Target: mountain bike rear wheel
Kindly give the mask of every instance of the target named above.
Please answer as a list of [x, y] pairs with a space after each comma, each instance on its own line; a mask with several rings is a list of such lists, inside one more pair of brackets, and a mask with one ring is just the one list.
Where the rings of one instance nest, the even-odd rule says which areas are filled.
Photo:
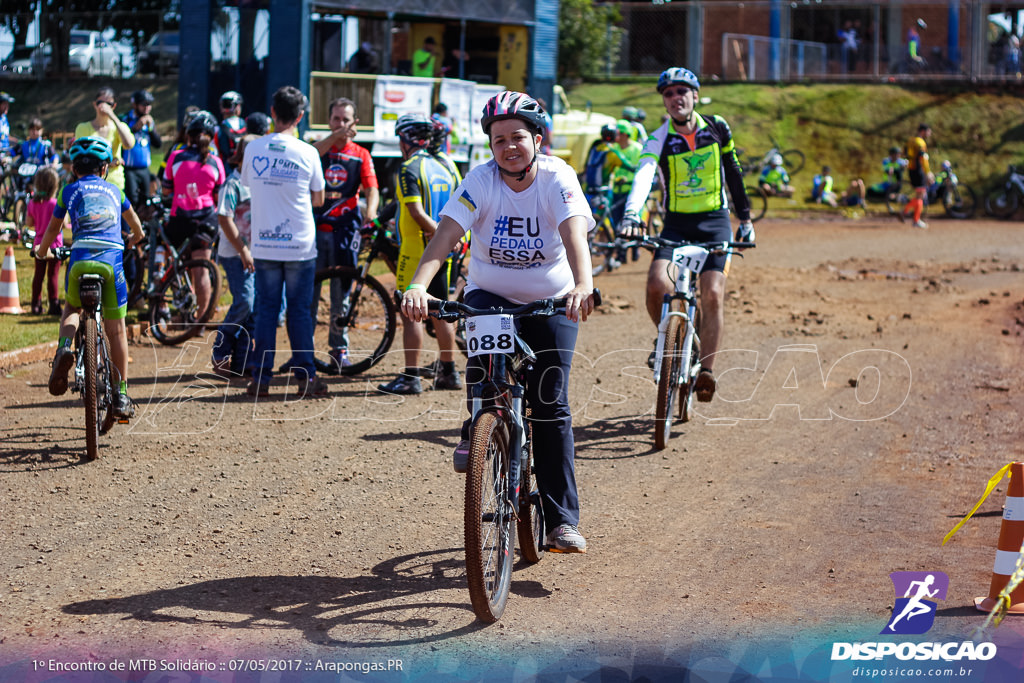
[[98, 334], [96, 320], [88, 316], [83, 322], [84, 351], [84, 386], [82, 392], [85, 405], [86, 455], [88, 460], [96, 460], [98, 456], [98, 442], [100, 418], [98, 404], [97, 340]]
[[509, 476], [511, 460], [507, 428], [496, 412], [484, 412], [478, 416], [472, 427], [466, 484], [464, 518], [466, 570], [470, 596], [474, 612], [481, 621], [492, 623], [500, 618], [505, 608], [510, 590], [514, 543], [512, 508], [509, 499]]
[[[150, 334], [161, 343], [167, 345], [175, 345], [198, 334], [213, 316], [220, 290], [220, 272], [216, 264], [207, 259], [193, 259], [176, 264], [171, 272], [150, 298], [149, 305]], [[211, 288], [211, 295], [204, 309], [200, 312], [194, 286], [193, 268], [207, 274]]]
[[362, 278], [358, 269], [344, 265], [318, 270], [314, 287], [314, 349], [324, 351], [343, 344], [343, 334], [347, 333], [348, 365], [338, 368], [341, 375], [352, 375], [362, 373], [380, 361], [388, 351], [396, 335], [397, 323], [397, 310], [395, 302], [385, 287], [371, 275]]
[[[682, 345], [685, 328], [682, 317], [678, 315], [671, 315], [668, 320], [658, 386], [655, 421], [655, 450], [664, 450], [670, 437], [673, 420], [673, 407], [679, 385], [683, 360], [682, 355]], [[681, 302], [675, 298], [670, 305], [670, 311], [674, 313], [681, 311]]]
[[791, 176], [799, 172], [804, 166], [806, 162], [806, 158], [804, 153], [797, 149], [791, 149], [781, 152], [783, 163], [785, 168]]
[[539, 491], [533, 490], [532, 471], [532, 431], [529, 421], [524, 421], [527, 432], [527, 451], [520, 475], [520, 486], [519, 509], [517, 529], [521, 555], [526, 562], [533, 563], [539, 562], [543, 557], [545, 537], [545, 524]]

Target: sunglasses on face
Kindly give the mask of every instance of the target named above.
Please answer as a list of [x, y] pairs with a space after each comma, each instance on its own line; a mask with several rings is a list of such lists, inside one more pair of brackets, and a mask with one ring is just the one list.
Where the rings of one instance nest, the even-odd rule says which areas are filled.
[[683, 96], [692, 89], [689, 88], [680, 87], [678, 88], [669, 88], [662, 92], [663, 97], [668, 97]]
[[98, 105], [103, 104], [105, 104], [109, 105], [113, 107], [114, 106], [114, 102], [100, 99], [95, 101], [94, 104]]

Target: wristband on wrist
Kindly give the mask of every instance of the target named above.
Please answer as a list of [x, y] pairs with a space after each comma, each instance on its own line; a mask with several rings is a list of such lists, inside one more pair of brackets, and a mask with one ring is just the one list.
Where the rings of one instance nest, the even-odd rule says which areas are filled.
[[412, 283], [406, 287], [405, 291], [416, 290], [426, 290], [426, 286], [422, 284], [416, 283]]

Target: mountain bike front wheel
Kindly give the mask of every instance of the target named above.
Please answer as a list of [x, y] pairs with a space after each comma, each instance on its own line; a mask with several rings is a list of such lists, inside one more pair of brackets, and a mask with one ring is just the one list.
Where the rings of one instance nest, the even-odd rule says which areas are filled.
[[694, 333], [691, 337], [689, 345], [684, 343], [681, 355], [684, 374], [679, 393], [679, 417], [681, 422], [688, 422], [693, 413], [694, 393], [696, 378], [701, 368], [700, 357], [701, 359], [699, 336], [701, 315], [699, 305], [694, 308], [693, 323]]
[[[678, 315], [671, 315], [668, 320], [658, 386], [655, 421], [655, 450], [664, 450], [670, 437], [673, 420], [673, 409], [680, 381], [683, 360], [682, 353], [682, 346], [685, 327], [682, 317]], [[670, 312], [677, 313], [681, 310], [681, 302], [675, 298], [670, 305]]]
[[471, 439], [466, 480], [464, 518], [466, 573], [474, 613], [482, 622], [495, 623], [503, 614], [510, 591], [514, 544], [513, 523], [513, 512], [509, 499], [509, 476], [511, 464], [509, 437], [505, 424], [495, 412], [484, 412], [477, 417], [471, 429]]
[[970, 219], [975, 215], [977, 206], [975, 193], [971, 187], [961, 182], [948, 188], [943, 199], [944, 208], [949, 217], [959, 219]]
[[1019, 206], [1019, 197], [1015, 191], [1004, 188], [1000, 188], [986, 196], [985, 205], [986, 212], [995, 217], [1005, 219], [1010, 218], [1017, 210]]
[[348, 351], [347, 362], [338, 371], [343, 375], [355, 375], [363, 372], [379, 362], [388, 351], [396, 335], [397, 323], [397, 309], [394, 300], [384, 286], [372, 276], [363, 277], [358, 269], [345, 266], [337, 266], [319, 270], [316, 275], [313, 306], [314, 348], [320, 351], [346, 346]]
[[[198, 334], [213, 316], [220, 290], [220, 271], [214, 263], [207, 259], [195, 259], [178, 263], [149, 299], [149, 332], [162, 344], [175, 345]], [[200, 311], [194, 285], [195, 279], [194, 272], [205, 274], [210, 283], [210, 296], [204, 308]]]
[[114, 405], [118, 389], [114, 377], [114, 373], [110, 356], [110, 345], [105, 331], [101, 325], [97, 324], [98, 331], [97, 340], [97, 403], [99, 423], [99, 434], [104, 435], [112, 428], [116, 421], [116, 417]]

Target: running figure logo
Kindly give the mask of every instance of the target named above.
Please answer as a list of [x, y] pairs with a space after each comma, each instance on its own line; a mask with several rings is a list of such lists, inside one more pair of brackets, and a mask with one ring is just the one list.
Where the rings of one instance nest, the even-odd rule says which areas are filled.
[[945, 600], [949, 583], [947, 575], [942, 572], [925, 572], [903, 571], [890, 574], [897, 597], [894, 606], [891, 619], [881, 634], [923, 634], [933, 626], [937, 605], [935, 601], [927, 598]]

